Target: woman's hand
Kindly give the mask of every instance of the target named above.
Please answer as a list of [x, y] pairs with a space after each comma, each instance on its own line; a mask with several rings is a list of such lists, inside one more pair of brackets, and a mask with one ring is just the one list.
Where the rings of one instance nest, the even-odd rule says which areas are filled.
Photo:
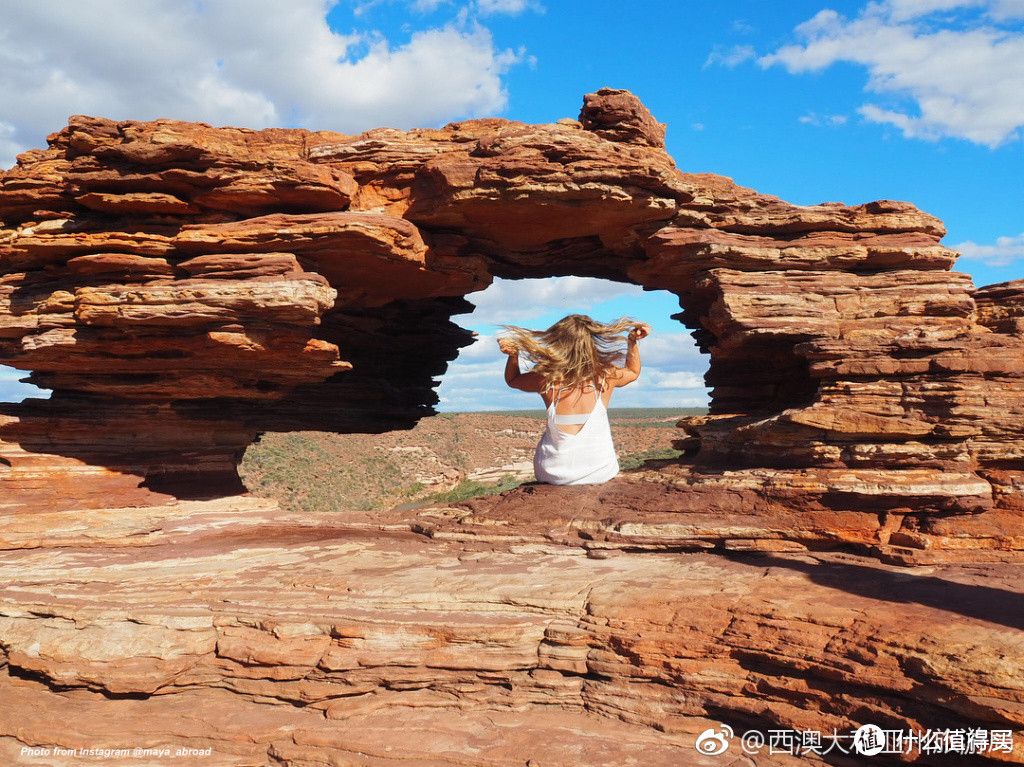
[[509, 356], [518, 355], [519, 351], [518, 346], [510, 339], [506, 338], [498, 339], [498, 344], [501, 352]]
[[629, 341], [637, 341], [646, 337], [650, 334], [651, 330], [650, 325], [646, 323], [638, 323], [629, 331], [628, 338]]

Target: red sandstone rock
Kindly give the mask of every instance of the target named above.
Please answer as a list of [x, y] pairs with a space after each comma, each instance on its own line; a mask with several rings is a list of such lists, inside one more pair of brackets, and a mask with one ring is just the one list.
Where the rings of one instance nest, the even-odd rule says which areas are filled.
[[666, 126], [657, 122], [650, 113], [636, 97], [628, 91], [608, 88], [602, 88], [595, 93], [586, 95], [580, 115], [580, 122], [584, 128], [613, 141], [651, 146], [657, 148], [664, 148]]
[[997, 332], [1019, 336], [1024, 335], [1024, 280], [1016, 280], [984, 287], [974, 293], [978, 311], [978, 322]]
[[[943, 225], [905, 202], [795, 206], [713, 175], [680, 173], [662, 149], [660, 128], [631, 93], [606, 89], [587, 97], [580, 122], [538, 126], [494, 119], [457, 122], [439, 130], [374, 130], [357, 137], [292, 130], [251, 131], [170, 121], [121, 123], [78, 116], [0, 181], [0, 215], [6, 226], [0, 245], [0, 360], [34, 372], [31, 379], [66, 397], [87, 397], [92, 429], [101, 410], [123, 403], [189, 403], [190, 417], [207, 411], [253, 429], [319, 427], [376, 431], [411, 423], [430, 406], [434, 378], [468, 338], [446, 318], [495, 275], [526, 276], [571, 273], [617, 278], [679, 293], [685, 321], [711, 356], [712, 420], [690, 425], [686, 443], [699, 465], [953, 471], [968, 479], [977, 468], [1019, 471], [1021, 394], [1020, 339], [1013, 332], [1014, 284], [984, 292], [977, 311], [969, 278], [947, 271], [956, 254], [938, 244]], [[950, 497], [953, 507], [968, 511], [981, 506]]]
[[[3, 407], [0, 418], [0, 690], [0, 756], [25, 760], [24, 747], [209, 746], [219, 764], [520, 765], [796, 764], [796, 756], [703, 757], [692, 748], [696, 734], [723, 721], [738, 729], [786, 728], [846, 733], [864, 722], [900, 729], [977, 727], [1015, 734], [1016, 750], [990, 759], [1024, 762], [1019, 562], [1024, 545], [1024, 370], [1016, 283], [975, 291], [941, 243], [942, 223], [901, 201], [795, 206], [713, 175], [681, 173], [662, 150], [663, 130], [631, 94], [607, 89], [587, 97], [580, 121], [536, 126], [494, 119], [464, 121], [436, 130], [372, 130], [360, 136], [77, 117], [0, 179], [0, 358], [54, 391], [53, 399]], [[657, 464], [599, 488], [529, 486], [493, 499], [408, 512], [295, 515], [250, 498], [187, 502], [242, 491], [234, 469], [244, 449], [262, 429], [383, 431], [410, 426], [434, 403], [433, 382], [469, 335], [449, 321], [491, 277], [598, 275], [678, 292], [685, 322], [711, 357], [712, 412], [680, 424], [687, 460]]]
[[213, 749], [206, 763], [234, 765], [331, 763], [384, 764], [552, 765], [691, 764], [825, 764], [819, 758], [761, 752], [737, 762], [704, 760], [693, 748], [697, 733], [726, 721], [737, 731], [795, 729], [845, 736], [864, 722], [901, 730], [982, 727], [1014, 735], [1017, 749], [1001, 759], [1021, 762], [1024, 653], [1016, 591], [1017, 565], [936, 565], [914, 573], [851, 554], [814, 554], [774, 536], [788, 525], [812, 550], [829, 528], [868, 543], [896, 526], [854, 529], [866, 515], [787, 510], [753, 513], [729, 491], [666, 494], [664, 480], [649, 472], [594, 488], [535, 487], [451, 507], [368, 515], [285, 513], [268, 502], [239, 499], [144, 508], [0, 516], [0, 541], [8, 551], [0, 561], [0, 654], [9, 672], [0, 677], [6, 704], [0, 711], [0, 754], [20, 754], [21, 744], [69, 748], [185, 746]]

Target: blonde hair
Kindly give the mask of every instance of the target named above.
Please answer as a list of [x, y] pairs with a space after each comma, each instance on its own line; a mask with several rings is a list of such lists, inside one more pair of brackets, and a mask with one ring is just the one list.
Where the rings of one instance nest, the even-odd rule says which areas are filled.
[[501, 325], [509, 333], [503, 338], [509, 338], [534, 365], [533, 370], [544, 379], [548, 387], [572, 388], [590, 383], [599, 378], [606, 378], [616, 364], [624, 358], [624, 346], [626, 339], [621, 336], [637, 324], [634, 319], [623, 317], [609, 323], [602, 323], [584, 315], [575, 314], [567, 316], [544, 331], [534, 331], [510, 325]]

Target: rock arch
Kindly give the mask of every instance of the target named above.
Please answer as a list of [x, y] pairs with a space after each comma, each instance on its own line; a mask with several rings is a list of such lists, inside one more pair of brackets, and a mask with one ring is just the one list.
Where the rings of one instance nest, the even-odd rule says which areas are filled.
[[711, 414], [681, 424], [700, 479], [742, 470], [744, 483], [893, 509], [966, 512], [1020, 505], [1024, 395], [1021, 330], [1012, 322], [1021, 293], [986, 292], [988, 309], [979, 313], [970, 277], [950, 271], [957, 254], [940, 244], [942, 223], [904, 202], [794, 206], [714, 175], [681, 173], [664, 150], [664, 129], [629, 92], [605, 89], [587, 96], [579, 119], [538, 126], [497, 119], [463, 121], [435, 130], [373, 130], [358, 136], [280, 129], [253, 131], [170, 121], [120, 122], [78, 116], [0, 179], [0, 363], [32, 371], [31, 382], [54, 390], [53, 399], [0, 409], [0, 481], [21, 504], [109, 504], [111, 492], [127, 503], [155, 492], [199, 495], [237, 490], [236, 462], [260, 431], [299, 429], [374, 431], [407, 428], [432, 410], [434, 379], [469, 337], [448, 318], [495, 276], [514, 278], [576, 274], [626, 281], [679, 294], [683, 321], [710, 355]]

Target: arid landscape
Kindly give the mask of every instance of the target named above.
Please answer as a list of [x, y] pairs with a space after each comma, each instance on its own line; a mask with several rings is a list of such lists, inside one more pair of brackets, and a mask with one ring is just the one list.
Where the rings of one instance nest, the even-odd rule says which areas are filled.
[[[544, 429], [543, 410], [506, 413], [444, 413], [421, 420], [413, 429], [377, 435], [304, 432], [265, 435], [249, 449], [239, 468], [244, 482], [253, 495], [277, 500], [285, 509], [315, 511], [385, 508], [448, 497], [461, 498], [507, 489], [522, 482], [533, 480], [532, 453]], [[673, 409], [612, 409], [610, 416], [621, 467], [635, 467], [644, 460], [680, 455], [671, 443], [681, 436], [676, 424], [682, 416], [704, 412], [691, 408]]]
[[[0, 408], [0, 764], [58, 767], [150, 767], [166, 751], [177, 767], [853, 767], [860, 765], [962, 767], [1024, 762], [1024, 280], [980, 288], [956, 271], [942, 222], [905, 201], [795, 205], [713, 174], [681, 172], [664, 149], [665, 129], [631, 92], [607, 88], [586, 95], [578, 118], [537, 125], [489, 117], [410, 131], [382, 128], [356, 136], [292, 129], [246, 130], [164, 120], [141, 122], [77, 116], [0, 178], [0, 362], [26, 371], [53, 395]], [[597, 486], [531, 484], [463, 500], [431, 495], [494, 485], [526, 464], [542, 422], [520, 414], [434, 414], [436, 380], [473, 334], [451, 321], [492, 278], [597, 276], [675, 293], [697, 346], [708, 355], [709, 412], [616, 420], [614, 433], [624, 459], [685, 447], [685, 455], [651, 461]]]

